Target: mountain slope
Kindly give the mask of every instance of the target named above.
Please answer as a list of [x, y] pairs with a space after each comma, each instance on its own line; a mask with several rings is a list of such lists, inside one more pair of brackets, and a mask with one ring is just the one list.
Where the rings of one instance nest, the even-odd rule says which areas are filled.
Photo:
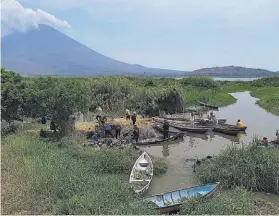
[[190, 73], [187, 73], [185, 74], [186, 76], [190, 74], [195, 74], [195, 76], [201, 76], [220, 77], [257, 77], [272, 76], [276, 74], [276, 73], [263, 69], [259, 69], [249, 68], [234, 66], [227, 66], [225, 67], [216, 67], [199, 69], [194, 71]]
[[155, 73], [175, 73], [179, 71], [149, 68], [138, 65], [134, 65], [128, 64], [112, 59], [92, 50], [85, 46], [62, 33], [46, 25], [40, 25], [38, 29], [33, 29], [27, 32], [22, 33], [16, 32], [2, 38], [2, 66], [10, 70], [18, 71], [27, 75], [46, 74], [50, 75], [54, 74], [59, 75], [101, 75], [99, 74], [109, 75], [135, 73], [143, 74], [144, 72]]
[[26, 32], [15, 32], [1, 38], [2, 56], [1, 54], [2, 67], [27, 75], [46, 75], [69, 76], [83, 76], [106, 75], [127, 75], [146, 76], [169, 77], [195, 76], [228, 77], [253, 77], [270, 76], [275, 73], [266, 70], [238, 67], [220, 67], [200, 69], [192, 72], [186, 72], [175, 70], [162, 69], [143, 67], [145, 66], [124, 63], [105, 56], [91, 49], [69, 37], [59, 31], [52, 28], [46, 25], [40, 25], [38, 29], [33, 29]]

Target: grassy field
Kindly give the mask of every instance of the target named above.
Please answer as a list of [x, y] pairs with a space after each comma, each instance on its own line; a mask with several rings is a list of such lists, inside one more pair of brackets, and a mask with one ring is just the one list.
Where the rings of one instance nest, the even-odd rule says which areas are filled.
[[[31, 133], [23, 133], [6, 136], [2, 141], [1, 149], [2, 157], [1, 159], [2, 171], [1, 181], [2, 185], [2, 214], [114, 214], [155, 214], [152, 204], [145, 202], [136, 195], [130, 187], [126, 179], [131, 170], [134, 162], [140, 153], [130, 149], [123, 150], [111, 149], [103, 149], [98, 151], [93, 148], [83, 147], [84, 139], [75, 137], [66, 137], [56, 142], [48, 142], [39, 138], [37, 134], [32, 135]], [[167, 168], [165, 162], [161, 159], [154, 158], [154, 164], [155, 174], [164, 172]]]

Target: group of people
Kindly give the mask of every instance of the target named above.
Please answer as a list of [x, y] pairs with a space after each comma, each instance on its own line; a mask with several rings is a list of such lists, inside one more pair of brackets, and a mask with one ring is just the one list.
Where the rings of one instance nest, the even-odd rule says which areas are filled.
[[[279, 144], [279, 132], [277, 129], [276, 132], [276, 137], [274, 141], [275, 144]], [[263, 139], [263, 143], [267, 146], [269, 142], [267, 138], [268, 137], [264, 137]]]
[[[108, 123], [107, 124], [107, 119], [105, 115], [103, 115], [103, 111], [101, 107], [97, 107], [96, 112], [97, 112], [96, 119], [98, 122], [95, 127], [95, 131], [90, 131], [89, 136], [93, 141], [94, 143], [98, 143], [99, 141], [100, 134], [103, 132], [105, 138], [110, 137], [115, 137], [116, 139], [120, 138], [121, 131], [122, 129], [121, 125], [117, 124], [118, 125], [112, 125]], [[137, 125], [136, 124], [136, 112], [133, 112], [133, 115], [130, 115], [130, 112], [127, 108], [126, 111], [126, 120], [132, 120], [133, 128], [133, 133], [132, 140], [134, 140], [137, 142], [138, 142], [139, 136], [139, 129]]]
[[125, 112], [126, 110], [126, 120], [132, 120], [132, 124], [135, 125], [137, 117], [136, 112], [133, 112], [132, 116], [130, 113], [130, 110], [126, 109]]

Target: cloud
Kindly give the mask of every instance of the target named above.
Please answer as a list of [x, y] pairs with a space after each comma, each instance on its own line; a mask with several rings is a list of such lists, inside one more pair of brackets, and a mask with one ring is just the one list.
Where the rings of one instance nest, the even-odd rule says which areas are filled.
[[2, 30], [1, 35], [3, 36], [10, 33], [14, 31], [26, 31], [32, 28], [38, 28], [38, 24], [45, 24], [50, 26], [54, 28], [70, 28], [68, 21], [61, 20], [50, 14], [40, 9], [35, 10], [30, 8], [24, 8], [18, 1], [14, 0], [5, 0], [1, 2], [1, 18]]

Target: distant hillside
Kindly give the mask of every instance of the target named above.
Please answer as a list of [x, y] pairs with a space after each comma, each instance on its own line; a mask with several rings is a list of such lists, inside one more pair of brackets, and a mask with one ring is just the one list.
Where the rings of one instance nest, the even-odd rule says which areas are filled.
[[105, 56], [91, 49], [69, 37], [59, 31], [52, 28], [46, 25], [40, 25], [38, 29], [33, 29], [27, 32], [15, 32], [1, 38], [2, 55], [1, 56], [2, 64], [1, 66], [9, 70], [19, 72], [25, 75], [44, 75], [67, 76], [77, 76], [120, 75], [141, 76], [164, 77], [200, 76], [223, 77], [257, 77], [270, 76], [275, 74], [269, 71], [261, 69], [255, 69], [239, 67], [226, 67], [206, 68], [190, 72], [175, 70], [152, 68], [145, 67], [141, 65], [124, 63]]
[[237, 78], [241, 77], [245, 78], [246, 77], [259, 77], [272, 76], [278, 74], [264, 69], [259, 69], [249, 68], [234, 66], [227, 66], [225, 67], [219, 67], [207, 68], [199, 69], [189, 73], [190, 72], [185, 73], [185, 76], [193, 75], [197, 76], [201, 76], [220, 77], [237, 77]]
[[13, 70], [28, 75], [56, 75], [69, 76], [115, 75], [121, 74], [128, 75], [134, 75], [145, 76], [147, 72], [149, 75], [162, 76], [181, 75], [186, 72], [163, 69], [149, 68], [139, 65], [134, 65], [121, 62], [105, 56], [99, 53], [94, 51], [69, 37], [59, 31], [52, 28], [46, 25], [40, 25], [38, 29], [33, 29], [27, 32], [15, 32], [2, 38], [1, 44], [2, 46], [2, 66], [9, 70]]

